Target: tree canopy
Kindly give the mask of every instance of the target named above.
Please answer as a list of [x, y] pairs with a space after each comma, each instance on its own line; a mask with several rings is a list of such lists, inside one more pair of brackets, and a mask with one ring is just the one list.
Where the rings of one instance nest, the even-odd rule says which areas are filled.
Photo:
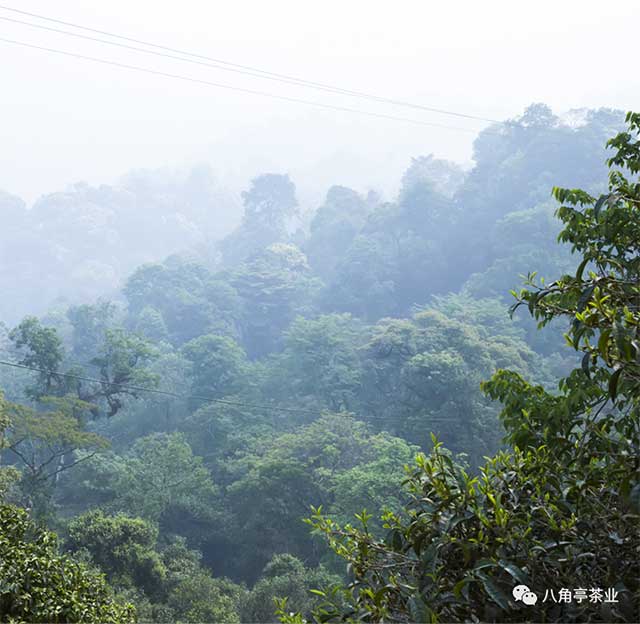
[[[473, 163], [465, 168], [427, 153], [411, 158], [393, 194], [334, 181], [312, 198], [306, 180], [285, 171], [257, 172], [235, 202], [237, 216], [230, 219], [228, 198], [207, 168], [182, 173], [137, 171], [111, 186], [80, 185], [40, 199], [29, 211], [20, 200], [0, 192], [0, 345], [0, 524], [0, 608], [8, 621], [264, 622], [357, 621], [638, 621], [638, 592], [639, 240], [639, 115], [601, 109], [559, 115], [536, 103], [520, 116], [485, 128], [474, 141]], [[589, 595], [601, 587], [602, 601]]]

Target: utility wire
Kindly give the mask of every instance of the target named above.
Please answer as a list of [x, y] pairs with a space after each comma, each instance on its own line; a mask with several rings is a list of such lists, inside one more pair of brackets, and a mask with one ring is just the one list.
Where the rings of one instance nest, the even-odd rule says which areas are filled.
[[256, 90], [239, 87], [150, 69], [84, 55], [77, 54], [61, 50], [0, 37], [0, 41], [6, 43], [57, 54], [139, 72], [160, 76], [213, 87], [226, 89], [243, 93], [260, 96], [337, 111], [353, 113], [377, 118], [403, 122], [424, 126], [455, 130], [477, 134], [476, 130], [460, 127], [423, 121], [414, 119], [362, 110], [353, 108], [333, 105]]
[[[203, 66], [260, 78], [275, 80], [289, 84], [300, 86], [306, 86], [297, 79], [280, 78], [276, 78], [262, 74], [256, 71], [241, 70], [227, 67], [223, 65], [209, 62], [200, 61], [172, 54], [163, 53], [148, 49], [129, 45], [55, 28], [6, 17], [0, 15], [0, 20], [32, 27], [52, 32], [70, 36], [134, 51]], [[340, 90], [327, 89], [322, 89], [332, 93], [341, 93]]]
[[[274, 406], [222, 399], [201, 395], [184, 395], [170, 391], [129, 384], [123, 384], [75, 374], [58, 372], [53, 370], [0, 360], [0, 365], [47, 374], [55, 376], [90, 382], [136, 392], [145, 392], [185, 400], [194, 399], [231, 406], [294, 413], [306, 413], [321, 417], [322, 413], [316, 410], [301, 408], [293, 408]], [[390, 422], [394, 420], [383, 417], [369, 416], [371, 417], [362, 417], [361, 421], [365, 423], [371, 420], [384, 420]], [[452, 422], [448, 419], [429, 419], [429, 423]]]
[[[0, 9], [91, 32], [181, 55], [191, 57], [189, 59], [167, 55], [98, 39], [92, 39], [99, 42], [167, 57], [217, 68], [225, 70], [298, 85], [323, 91], [346, 95], [392, 105], [406, 107], [440, 114], [493, 123], [500, 123], [499, 120], [443, 109], [429, 107], [414, 103], [343, 88], [325, 83], [313, 81], [289, 75], [269, 71], [175, 48], [77, 24], [18, 9], [4, 5], [0, 5]], [[11, 21], [68, 35], [88, 39], [92, 38], [69, 32], [8, 18], [1, 18], [7, 21]], [[199, 59], [201, 61], [195, 61], [190, 59]]]
[[124, 384], [68, 373], [64, 373], [42, 368], [0, 360], [0, 365], [39, 372], [44, 374], [100, 384], [134, 392], [144, 392], [162, 395], [178, 399], [195, 399], [232, 406], [300, 413], [300, 412], [311, 413], [315, 415], [319, 415], [317, 411], [300, 408], [291, 408], [263, 405], [229, 400], [200, 395], [182, 395], [174, 392], [130, 384]]

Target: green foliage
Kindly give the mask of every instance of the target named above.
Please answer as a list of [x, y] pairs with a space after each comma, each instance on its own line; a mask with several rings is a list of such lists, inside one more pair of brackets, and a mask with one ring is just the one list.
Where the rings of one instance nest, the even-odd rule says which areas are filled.
[[135, 622], [135, 612], [131, 604], [120, 604], [114, 600], [113, 594], [102, 575], [92, 572], [66, 555], [59, 554], [55, 535], [34, 525], [24, 510], [4, 504], [0, 506], [0, 617], [2, 621], [15, 622], [65, 623], [70, 622], [106, 622], [115, 624]]
[[15, 347], [23, 355], [19, 363], [39, 370], [36, 384], [27, 388], [26, 392], [29, 397], [36, 399], [46, 395], [52, 395], [60, 392], [64, 394], [65, 380], [55, 374], [64, 357], [64, 350], [62, 342], [55, 329], [50, 327], [44, 327], [36, 317], [27, 317], [15, 328], [10, 332], [9, 336]]
[[138, 336], [129, 334], [121, 329], [106, 329], [97, 355], [89, 362], [98, 368], [101, 383], [86, 389], [82, 388], [82, 382], [78, 382], [78, 394], [84, 400], [94, 402], [100, 399], [105, 401], [107, 406], [107, 415], [112, 418], [123, 406], [124, 397], [138, 398], [139, 392], [133, 386], [152, 387], [158, 382], [158, 377], [147, 370], [146, 365], [158, 355], [147, 341]]
[[624, 393], [637, 400], [640, 386], [640, 365], [637, 358], [640, 353], [640, 317], [637, 309], [640, 269], [640, 182], [625, 178], [625, 168], [636, 178], [640, 167], [640, 114], [628, 113], [629, 132], [621, 133], [607, 144], [617, 152], [608, 162], [611, 168], [609, 192], [596, 198], [581, 190], [554, 188], [554, 197], [565, 204], [557, 212], [565, 227], [558, 237], [561, 241], [570, 243], [573, 251], [580, 253], [583, 259], [574, 275], [566, 275], [548, 285], [535, 285], [535, 274], [528, 280], [532, 290], [522, 290], [513, 309], [526, 304], [542, 327], [557, 316], [572, 316], [572, 325], [567, 337], [568, 344], [583, 352], [583, 370], [593, 383], [608, 386], [608, 397], [620, 409], [625, 409], [616, 398]]
[[[92, 456], [97, 452], [109, 446], [108, 441], [97, 433], [84, 430], [85, 415], [92, 406], [70, 396], [64, 397], [41, 397], [41, 406], [51, 408], [41, 412], [28, 406], [17, 404], [7, 404], [5, 409], [9, 417], [6, 433], [5, 447], [19, 462], [21, 469], [20, 487], [26, 503], [32, 507], [37, 515], [44, 515], [50, 511], [50, 496], [60, 474]], [[84, 451], [85, 455], [77, 456], [76, 451]]]
[[238, 614], [239, 603], [243, 592], [239, 586], [225, 579], [213, 578], [206, 572], [200, 570], [177, 584], [168, 595], [167, 604], [177, 616], [175, 621], [182, 622], [223, 622], [231, 624], [239, 623], [241, 621]]
[[611, 484], [609, 471], [568, 471], [544, 448], [498, 454], [484, 465], [478, 478], [470, 476], [437, 444], [429, 457], [418, 456], [417, 467], [406, 480], [411, 501], [400, 516], [389, 512], [382, 517], [389, 532], [385, 541], [376, 540], [364, 522], [363, 528], [341, 527], [318, 511], [311, 520], [315, 529], [325, 534], [336, 553], [350, 562], [355, 580], [343, 593], [351, 608], [374, 620], [389, 619], [396, 621], [464, 621], [474, 616], [483, 621], [520, 621], [527, 615], [511, 598], [511, 588], [522, 582], [539, 593], [546, 588], [611, 586], [621, 592], [621, 605], [613, 610], [585, 607], [576, 612], [564, 611], [556, 605], [538, 606], [550, 621], [620, 620], [635, 621], [633, 590], [637, 589], [638, 567], [635, 555], [637, 515], [629, 518], [631, 507], [619, 501], [620, 479]]
[[260, 579], [249, 592], [242, 604], [241, 613], [242, 622], [258, 622], [262, 623], [277, 622], [276, 607], [274, 600], [286, 596], [290, 608], [303, 614], [307, 617], [311, 615], [312, 610], [318, 601], [317, 595], [312, 592], [315, 588], [340, 581], [338, 576], [330, 574], [322, 566], [314, 569], [306, 568], [300, 560], [288, 554], [275, 555], [266, 565]]
[[310, 234], [304, 249], [315, 272], [325, 281], [333, 279], [336, 275], [335, 270], [339, 259], [365, 224], [367, 216], [371, 211], [377, 198], [372, 195], [366, 199], [351, 189], [340, 186], [333, 186], [328, 191], [323, 205], [318, 208], [310, 224]]
[[157, 593], [166, 575], [166, 569], [161, 559], [154, 549], [158, 535], [157, 527], [140, 518], [132, 518], [122, 514], [114, 515], [106, 515], [100, 510], [93, 510], [72, 520], [68, 527], [69, 536], [68, 545], [73, 551], [86, 550], [90, 554], [91, 560], [104, 572], [111, 583], [117, 586], [139, 586], [151, 595]]
[[140, 518], [133, 518], [122, 514], [108, 515], [98, 509], [72, 519], [69, 525], [68, 545], [106, 573], [110, 583], [118, 589], [120, 595], [129, 597], [137, 605], [141, 621], [158, 622], [239, 622], [238, 610], [245, 593], [244, 588], [224, 578], [213, 578], [201, 564], [200, 553], [188, 549], [183, 538], [177, 538], [161, 549], [157, 543], [158, 531], [156, 526]]
[[333, 411], [348, 410], [355, 411], [358, 405], [358, 396], [361, 383], [361, 365], [358, 349], [362, 341], [363, 330], [360, 324], [348, 314], [340, 315], [322, 315], [316, 319], [295, 318], [285, 335], [283, 352], [274, 359], [271, 368], [272, 373], [266, 390], [270, 396], [294, 397], [315, 403], [321, 408], [327, 408]]
[[214, 511], [217, 490], [212, 481], [211, 476], [202, 459], [194, 455], [183, 434], [156, 433], [137, 439], [130, 449], [122, 456], [112, 454], [96, 457], [85, 463], [82, 469], [78, 472], [74, 487], [78, 488], [78, 497], [70, 499], [82, 504], [88, 496], [110, 510], [125, 512], [156, 522], [169, 523], [175, 518], [185, 522], [187, 518], [210, 518]]
[[165, 519], [167, 514], [183, 515], [188, 514], [198, 517], [206, 517], [210, 515], [216, 490], [210, 475], [201, 458], [193, 455], [191, 448], [180, 433], [172, 434], [154, 434], [137, 440], [126, 457], [124, 472], [114, 486], [117, 495], [114, 505], [153, 520]]
[[335, 271], [336, 277], [328, 286], [322, 300], [332, 303], [326, 306], [327, 311], [349, 312], [368, 321], [391, 315], [397, 311], [396, 286], [393, 278], [394, 250], [383, 236], [378, 237], [359, 233], [337, 262]]
[[[112, 304], [104, 303], [96, 307], [80, 306], [70, 310], [69, 317], [73, 326], [73, 336], [74, 348], [81, 358], [93, 352], [94, 356], [89, 362], [82, 362], [65, 373], [60, 369], [66, 356], [62, 341], [55, 328], [45, 327], [34, 317], [26, 317], [9, 335], [17, 350], [23, 354], [20, 364], [35, 369], [38, 373], [35, 384], [24, 389], [27, 396], [37, 401], [46, 396], [63, 396], [73, 392], [85, 403], [106, 403], [108, 416], [114, 416], [123, 406], [124, 396], [138, 397], [137, 391], [123, 386], [131, 385], [152, 386], [158, 379], [144, 367], [156, 356], [155, 351], [147, 341], [120, 328], [108, 327], [114, 313]], [[84, 364], [91, 365], [99, 370], [100, 383], [83, 380]], [[99, 413], [99, 408], [95, 404], [91, 411], [96, 417]]]
[[[487, 394], [503, 403], [502, 419], [513, 448], [487, 459], [478, 476], [468, 474], [435, 439], [431, 456], [420, 455], [405, 484], [412, 500], [401, 512], [382, 515], [389, 535], [381, 541], [369, 530], [370, 513], [356, 515], [362, 528], [342, 527], [318, 508], [308, 522], [327, 539], [332, 549], [349, 563], [352, 574], [351, 584], [325, 592], [326, 603], [313, 614], [317, 620], [426, 621], [521, 621], [528, 616], [524, 606], [511, 599], [511, 588], [522, 582], [540, 594], [545, 588], [614, 587], [619, 594], [618, 604], [564, 603], [538, 603], [535, 616], [547, 621], [637, 621], [640, 610], [640, 573], [638, 536], [640, 477], [637, 459], [640, 447], [640, 380], [638, 376], [638, 309], [639, 258], [640, 184], [627, 180], [619, 169], [611, 171], [609, 193], [596, 200], [584, 191], [555, 189], [556, 198], [565, 203], [557, 212], [565, 227], [559, 238], [570, 241], [583, 258], [576, 274], [539, 287], [530, 279], [530, 289], [520, 292], [516, 306], [525, 304], [542, 325], [557, 317], [570, 321], [567, 343], [584, 354], [581, 366], [559, 381], [557, 394], [530, 384], [514, 371], [500, 371], [482, 386]], [[628, 114], [629, 131], [608, 142], [617, 151], [608, 163], [637, 174], [640, 169], [640, 143], [631, 135], [640, 133], [640, 115]], [[280, 603], [281, 621], [293, 623], [299, 617], [286, 615], [286, 603]], [[336, 604], [337, 596], [348, 603], [344, 608]]]
[[[619, 129], [623, 116], [616, 111], [600, 110], [587, 112], [582, 126], [570, 127], [543, 105], [532, 105], [521, 117], [482, 131], [474, 143], [475, 166], [467, 175], [430, 157], [415, 158], [403, 177], [400, 194], [396, 201], [372, 206], [364, 222], [348, 216], [336, 217], [320, 222], [345, 243], [342, 252], [327, 241], [327, 259], [322, 258], [318, 247], [328, 236], [312, 228], [309, 244], [310, 257], [327, 283], [323, 312], [347, 312], [374, 322], [385, 316], [405, 316], [415, 304], [424, 305], [432, 295], [455, 291], [464, 284], [473, 296], [504, 296], [521, 274], [534, 265], [549, 273], [565, 266], [567, 254], [552, 245], [555, 227], [545, 206], [551, 182], [568, 183], [572, 178], [591, 189], [605, 182], [601, 173], [602, 145], [611, 132]], [[355, 200], [344, 205], [359, 216], [360, 210]], [[331, 215], [330, 205], [318, 211]]]
[[252, 226], [261, 226], [277, 230], [284, 227], [286, 219], [294, 215], [297, 205], [295, 197], [295, 186], [290, 180], [288, 175], [266, 174], [252, 180], [250, 189], [242, 193], [245, 210], [244, 221]]
[[150, 306], [145, 306], [140, 312], [136, 319], [135, 328], [136, 333], [156, 343], [168, 340], [169, 334], [167, 327], [161, 312]]
[[[169, 340], [175, 345], [180, 345], [194, 338], [213, 331], [234, 337], [236, 322], [241, 313], [241, 303], [235, 290], [228, 282], [218, 279], [202, 265], [172, 257], [161, 264], [147, 264], [140, 267], [129, 277], [123, 289], [128, 305], [131, 322], [142, 335], [150, 330], [163, 332], [165, 327]], [[153, 323], [155, 329], [148, 327], [151, 311], [155, 311]], [[141, 317], [143, 310], [147, 320]]]
[[[2, 501], [10, 487], [20, 478], [20, 473], [12, 466], [0, 466], [0, 501]], [[9, 404], [5, 399], [2, 391], [0, 391], [0, 452], [7, 447], [6, 436], [6, 430], [9, 426], [10, 422], [8, 411]]]
[[154, 605], [155, 614], [161, 611], [170, 616], [164, 621], [175, 622], [239, 622], [239, 610], [246, 597], [246, 589], [225, 578], [213, 578], [207, 569], [201, 565], [201, 556], [199, 552], [188, 549], [184, 538], [177, 538], [162, 550], [161, 555], [167, 570], [163, 601]]
[[[192, 402], [186, 398], [177, 398], [187, 394], [192, 383], [190, 363], [184, 358], [181, 351], [177, 351], [167, 343], [161, 343], [156, 345], [158, 356], [144, 368], [157, 382], [151, 386], [178, 396], [170, 396], [160, 393], [140, 391], [137, 399], [127, 398], [123, 401], [124, 407], [111, 418], [94, 420], [91, 425], [104, 435], [126, 446], [128, 442], [152, 433], [173, 431], [184, 418]], [[202, 400], [195, 403], [201, 404]]]
[[469, 174], [456, 198], [463, 210], [464, 219], [460, 224], [457, 249], [464, 249], [466, 253], [457, 255], [456, 262], [462, 266], [466, 275], [465, 289], [473, 296], [508, 297], [508, 291], [521, 283], [519, 276], [536, 267], [541, 275], [552, 276], [570, 269], [571, 261], [567, 248], [553, 244], [559, 222], [550, 220], [554, 207], [548, 202], [549, 188], [554, 184], [577, 184], [587, 189], [599, 191], [607, 183], [601, 164], [606, 155], [603, 147], [608, 137], [622, 128], [623, 114], [604, 109], [586, 112], [581, 126], [571, 127], [552, 114], [548, 107], [539, 104], [529, 107], [521, 117], [481, 133], [474, 143], [475, 167]]
[[311, 563], [318, 563], [318, 551], [309, 537], [302, 520], [306, 515], [311, 504], [324, 503], [330, 512], [341, 517], [349, 517], [363, 500], [381, 506], [395, 502], [401, 478], [398, 474], [417, 449], [385, 433], [373, 434], [366, 425], [347, 414], [325, 414], [321, 418], [290, 433], [285, 433], [254, 444], [253, 452], [238, 453], [237, 458], [225, 460], [225, 478], [232, 482], [226, 489], [224, 501], [233, 514], [229, 529], [236, 566], [240, 566], [245, 578], [255, 579], [255, 561], [263, 566], [277, 553], [288, 553]]
[[[327, 509], [337, 521], [346, 523], [351, 520], [355, 511], [365, 508], [380, 509], [398, 509], [405, 501], [406, 497], [400, 486], [401, 467], [411, 463], [415, 456], [417, 448], [408, 444], [401, 438], [392, 438], [388, 436], [380, 436], [372, 439], [373, 456], [344, 471], [334, 475], [331, 489], [332, 499], [327, 500]], [[373, 531], [381, 530], [381, 523], [373, 523]]]
[[264, 174], [253, 179], [249, 190], [242, 193], [244, 209], [242, 225], [221, 243], [221, 248], [225, 264], [237, 264], [263, 251], [273, 244], [287, 241], [286, 227], [288, 222], [297, 212], [298, 203], [295, 194], [295, 187], [288, 175], [272, 174]]
[[95, 433], [84, 430], [83, 425], [86, 413], [92, 405], [68, 396], [66, 397], [43, 397], [40, 402], [41, 406], [53, 408], [49, 411], [37, 411], [28, 406], [17, 404], [11, 404], [8, 408], [10, 415], [10, 431], [9, 446], [13, 448], [24, 442], [28, 442], [32, 449], [38, 442], [52, 450], [59, 448], [68, 453], [76, 449], [97, 448], [104, 448], [108, 446], [108, 442]]
[[496, 411], [484, 398], [479, 389], [480, 381], [502, 366], [511, 366], [529, 374], [539, 360], [522, 340], [512, 335], [497, 335], [492, 331], [482, 330], [481, 319], [460, 321], [455, 318], [455, 311], [446, 309], [449, 317], [435, 310], [427, 308], [410, 319], [384, 319], [375, 325], [364, 355], [362, 398], [365, 412], [372, 422], [425, 448], [429, 445], [429, 432], [436, 432], [456, 452], [471, 452], [473, 464], [477, 464], [483, 455], [496, 449], [501, 434]]
[[280, 346], [282, 333], [296, 316], [309, 314], [321, 284], [317, 278], [313, 277], [305, 255], [293, 244], [275, 243], [253, 256], [231, 274], [230, 282], [243, 300], [245, 312], [242, 316], [241, 333], [250, 358], [262, 356], [275, 350]]
[[[301, 521], [311, 501], [318, 500], [322, 495], [322, 489], [314, 481], [313, 474], [293, 459], [263, 458], [243, 477], [236, 480], [227, 490], [228, 504], [234, 515], [234, 542], [240, 564], [244, 564], [243, 574], [254, 579], [258, 571], [254, 568], [256, 561], [263, 565], [275, 552], [288, 552], [303, 557], [311, 557], [312, 549]], [[241, 548], [237, 548], [238, 543], [242, 544]]]
[[67, 311], [67, 317], [73, 329], [72, 336], [72, 344], [74, 356], [85, 362], [96, 355], [95, 349], [100, 343], [106, 331], [113, 327], [118, 308], [110, 301], [100, 301], [94, 305], [85, 304], [71, 307]]
[[457, 210], [451, 199], [436, 191], [433, 185], [420, 173], [408, 175], [397, 203], [388, 203], [377, 206], [336, 265], [335, 277], [329, 284], [327, 294], [332, 310], [347, 311], [368, 320], [405, 313], [415, 304], [424, 302], [428, 295], [446, 290], [451, 283], [452, 266], [446, 264], [449, 253], [449, 232]]
[[248, 365], [244, 351], [229, 337], [213, 335], [204, 335], [190, 341], [182, 348], [182, 352], [187, 361], [191, 363], [192, 394], [219, 398], [237, 393], [242, 388]]
[[41, 313], [62, 301], [87, 302], [115, 292], [130, 273], [143, 263], [202, 243], [206, 237], [224, 235], [235, 225], [238, 201], [220, 188], [208, 167], [198, 166], [189, 170], [171, 171], [167, 169], [130, 171], [113, 185], [102, 184], [93, 187], [85, 183], [73, 184], [61, 192], [47, 193], [27, 208], [21, 200], [0, 190], [0, 212], [4, 216], [0, 236], [0, 288], [5, 295], [0, 302], [0, 316], [14, 322], [28, 311]]
[[411, 158], [411, 164], [402, 176], [400, 197], [403, 202], [413, 202], [420, 201], [420, 195], [426, 191], [433, 190], [445, 196], [453, 196], [464, 181], [465, 173], [460, 167], [451, 162], [435, 158], [431, 155]]

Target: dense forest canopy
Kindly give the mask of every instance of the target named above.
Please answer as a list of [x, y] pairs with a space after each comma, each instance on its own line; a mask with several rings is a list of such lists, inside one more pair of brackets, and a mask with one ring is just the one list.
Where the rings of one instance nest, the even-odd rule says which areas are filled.
[[[131, 172], [115, 187], [82, 185], [43, 197], [28, 209], [17, 197], [0, 193], [0, 449], [0, 616], [18, 621], [258, 622], [345, 619], [375, 621], [522, 621], [523, 613], [510, 594], [513, 581], [540, 589], [581, 582], [616, 588], [620, 601], [603, 609], [556, 605], [537, 612], [549, 621], [638, 621], [638, 371], [639, 117], [608, 109], [582, 111], [579, 123], [568, 123], [543, 104], [532, 104], [520, 117], [490, 126], [476, 137], [471, 170], [426, 154], [412, 159], [392, 199], [335, 184], [312, 213], [298, 202], [295, 180], [285, 173], [266, 172], [252, 180], [239, 199], [226, 197], [206, 168], [181, 177], [159, 172]], [[241, 205], [242, 218], [230, 218], [232, 205]]]
[[[590, 188], [605, 181], [602, 171], [602, 145], [620, 127], [621, 113], [609, 110], [583, 111], [577, 128], [572, 115], [564, 122], [543, 105], [533, 105], [519, 120], [487, 128], [475, 141], [473, 170], [466, 172], [456, 165], [427, 155], [415, 158], [401, 179], [398, 197], [386, 203], [374, 192], [362, 194], [338, 185], [328, 189], [322, 206], [297, 205], [295, 181], [277, 173], [257, 177], [239, 199], [231, 195], [207, 165], [181, 172], [137, 170], [124, 175], [116, 185], [93, 187], [81, 182], [63, 191], [45, 195], [29, 207], [19, 198], [0, 190], [2, 225], [0, 232], [0, 289], [13, 295], [0, 301], [1, 320], [13, 324], [26, 314], [44, 314], [51, 308], [62, 310], [70, 304], [82, 304], [101, 296], [119, 300], [121, 285], [140, 264], [161, 262], [175, 252], [217, 274], [222, 268], [236, 266], [273, 242], [292, 242], [304, 252], [315, 275], [322, 279], [334, 302], [331, 307], [371, 318], [405, 312], [408, 305], [424, 303], [432, 292], [456, 291], [471, 273], [491, 271], [494, 282], [500, 270], [492, 265], [507, 262], [504, 251], [494, 247], [507, 244], [512, 231], [524, 243], [524, 232], [516, 232], [527, 218], [538, 224], [528, 229], [551, 247], [543, 216], [526, 211], [543, 210], [553, 184]], [[416, 281], [440, 250], [478, 226], [489, 238], [455, 273], [448, 254], [430, 266], [427, 284]], [[368, 288], [371, 292], [367, 301], [352, 301], [351, 287]], [[501, 283], [490, 283], [481, 294], [505, 295]], [[508, 279], [515, 280], [524, 266], [518, 265]], [[350, 275], [336, 281], [336, 272]], [[366, 273], [360, 266], [374, 262]], [[421, 251], [427, 243], [432, 254]], [[456, 227], [461, 219], [469, 227]], [[477, 231], [476, 244], [484, 239]]]

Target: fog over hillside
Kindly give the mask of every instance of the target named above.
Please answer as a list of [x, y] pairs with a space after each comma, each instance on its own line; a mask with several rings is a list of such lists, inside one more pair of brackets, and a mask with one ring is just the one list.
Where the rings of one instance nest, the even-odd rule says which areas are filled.
[[148, 624], [572, 623], [640, 623], [640, 84], [637, 77], [638, 1], [424, 2], [238, 0], [231, 3], [58, 0], [0, 1], [0, 622]]
[[[160, 261], [175, 253], [195, 258], [213, 268], [220, 262], [217, 244], [239, 226], [242, 218], [241, 188], [230, 189], [208, 165], [199, 165], [189, 169], [134, 170], [124, 175], [113, 185], [102, 184], [95, 187], [81, 181], [60, 191], [42, 195], [30, 207], [20, 198], [2, 190], [0, 198], [4, 224], [0, 237], [3, 262], [0, 272], [0, 287], [13, 295], [0, 304], [3, 321], [11, 324], [25, 314], [42, 313], [51, 306], [63, 306], [104, 296], [115, 297], [127, 276], [140, 264]], [[464, 211], [464, 179], [477, 176], [478, 162], [469, 168], [431, 156], [419, 155], [385, 195], [374, 178], [354, 192], [374, 194], [381, 201], [395, 200], [402, 187], [411, 183], [411, 176], [431, 184], [436, 191], [451, 198]], [[594, 113], [583, 108], [545, 121], [548, 133], [573, 136], [577, 146], [589, 132], [605, 137], [622, 117], [621, 113]], [[325, 194], [333, 184], [321, 189], [318, 178], [312, 185], [304, 176], [300, 181], [290, 174], [295, 187], [297, 209], [288, 221], [288, 230], [298, 244], [302, 242]], [[547, 163], [545, 174], [550, 177], [559, 174], [563, 163]], [[521, 206], [531, 208], [544, 199], [544, 195], [537, 195]], [[358, 175], [358, 163], [349, 161], [345, 163], [345, 179], [352, 164]], [[490, 141], [494, 127], [478, 143]]]

